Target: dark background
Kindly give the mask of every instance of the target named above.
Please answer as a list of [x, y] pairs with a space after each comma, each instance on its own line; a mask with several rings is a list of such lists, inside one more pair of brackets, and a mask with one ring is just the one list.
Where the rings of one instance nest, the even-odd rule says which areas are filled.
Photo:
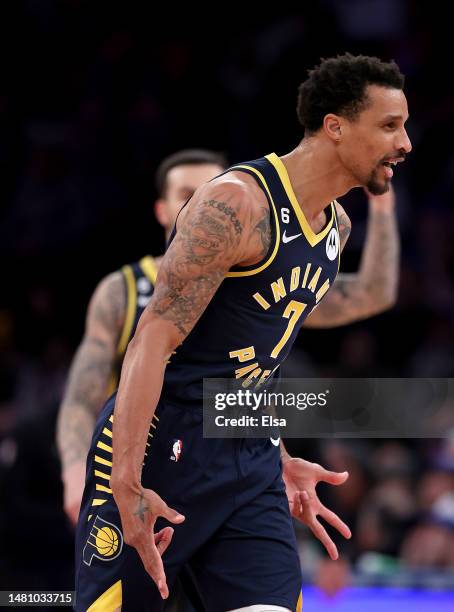
[[[61, 493], [53, 443], [54, 419], [70, 360], [81, 336], [88, 299], [101, 276], [147, 253], [160, 254], [164, 246], [163, 234], [153, 216], [154, 172], [161, 158], [184, 147], [203, 147], [224, 151], [232, 163], [292, 149], [303, 136], [295, 115], [297, 87], [318, 59], [347, 51], [395, 59], [405, 74], [410, 116], [408, 131], [414, 148], [406, 163], [397, 168], [395, 179], [402, 246], [401, 282], [398, 303], [391, 311], [371, 320], [335, 330], [301, 332], [287, 371], [309, 376], [454, 376], [454, 112], [452, 31], [446, 3], [405, 0], [327, 0], [301, 4], [294, 11], [285, 6], [197, 5], [164, 7], [149, 3], [60, 0], [31, 0], [4, 4], [0, 9], [0, 252], [2, 267], [0, 306], [0, 567], [4, 588], [70, 585], [63, 566], [72, 556], [71, 534], [59, 509]], [[362, 520], [368, 533], [376, 517], [392, 523], [392, 537], [381, 552], [384, 531], [372, 542], [355, 541], [346, 552], [354, 564], [365, 551], [377, 551], [400, 562], [405, 535], [425, 521], [437, 499], [453, 492], [454, 450], [448, 441], [301, 443], [291, 449], [338, 469], [347, 464], [357, 475], [348, 495], [331, 500], [359, 535]], [[340, 270], [356, 270], [364, 238], [367, 209], [365, 196], [357, 190], [341, 200], [353, 220], [353, 230]], [[380, 471], [381, 461], [391, 465], [392, 483]], [[397, 498], [397, 520], [383, 501]], [[447, 534], [453, 540], [453, 503]], [[432, 567], [454, 565], [452, 557]], [[424, 477], [431, 494], [424, 498]], [[410, 509], [399, 514], [405, 499]]]

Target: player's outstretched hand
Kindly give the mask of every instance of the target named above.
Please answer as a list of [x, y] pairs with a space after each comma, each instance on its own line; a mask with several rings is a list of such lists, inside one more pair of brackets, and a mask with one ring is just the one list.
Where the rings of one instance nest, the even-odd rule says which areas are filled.
[[158, 494], [151, 490], [142, 488], [138, 490], [124, 485], [118, 485], [111, 488], [120, 513], [124, 539], [125, 543], [135, 548], [140, 556], [146, 570], [156, 584], [163, 599], [167, 598], [169, 594], [163, 565], [161, 557], [171, 542], [174, 531], [172, 527], [167, 527], [155, 534], [154, 527], [158, 517], [162, 517], [174, 524], [181, 524], [186, 518], [167, 505]]
[[347, 540], [352, 536], [349, 528], [340, 518], [321, 503], [316, 492], [316, 485], [320, 482], [325, 482], [334, 485], [341, 485], [348, 479], [348, 472], [341, 473], [329, 471], [317, 464], [306, 461], [300, 458], [289, 458], [283, 464], [283, 477], [286, 488], [286, 492], [292, 516], [299, 520], [308, 526], [325, 547], [332, 560], [338, 559], [338, 551], [336, 546], [317, 517], [320, 516], [341, 533]]

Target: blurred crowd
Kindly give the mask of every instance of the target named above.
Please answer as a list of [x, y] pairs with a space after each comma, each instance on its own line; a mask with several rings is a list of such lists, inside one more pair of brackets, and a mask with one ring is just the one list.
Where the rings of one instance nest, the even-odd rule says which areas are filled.
[[362, 584], [387, 584], [395, 586], [434, 587], [453, 585], [454, 555], [454, 438], [441, 440], [362, 440], [324, 441], [306, 449], [307, 444], [293, 440], [286, 443], [294, 451], [312, 454], [323, 465], [339, 471], [348, 470], [350, 476], [347, 482], [339, 488], [322, 485], [322, 499], [350, 525], [353, 533], [352, 540], [346, 542], [338, 541], [341, 552], [341, 563], [331, 561], [307, 530], [298, 528], [303, 573], [328, 592], [333, 592], [351, 581]]
[[[277, 14], [273, 6], [258, 13], [226, 9], [221, 25], [182, 12], [158, 18], [149, 3], [118, 9], [106, 2], [30, 0], [12, 5], [2, 25], [2, 77], [0, 85], [0, 162], [4, 170], [0, 187], [0, 249], [3, 265], [3, 290], [0, 295], [0, 570], [2, 585], [50, 588], [71, 587], [72, 535], [61, 509], [61, 488], [54, 440], [55, 416], [72, 354], [82, 333], [86, 303], [99, 278], [148, 252], [159, 254], [165, 244], [150, 207], [155, 197], [153, 174], [161, 158], [178, 149], [197, 146], [225, 152], [232, 163], [276, 151], [279, 155], [293, 148], [302, 136], [295, 114], [296, 88], [319, 58], [347, 51], [395, 59], [406, 76], [413, 152], [398, 171], [395, 180], [402, 247], [400, 289], [397, 307], [375, 319], [339, 329], [302, 331], [286, 375], [369, 377], [454, 377], [454, 173], [454, 95], [444, 59], [450, 24], [441, 12], [410, 0], [326, 0]], [[392, 574], [397, 567], [454, 568], [454, 437], [441, 440], [290, 441], [290, 450], [333, 469], [350, 471], [350, 481], [337, 490], [324, 491], [333, 507], [353, 529], [354, 537], [342, 550], [354, 569], [368, 573], [378, 566]], [[363, 194], [355, 191], [341, 201], [353, 220], [353, 231], [342, 262], [342, 271], [355, 271], [364, 239], [367, 212]], [[312, 572], [323, 556], [303, 530], [301, 540], [303, 565]], [[338, 563], [339, 580], [351, 569]]]

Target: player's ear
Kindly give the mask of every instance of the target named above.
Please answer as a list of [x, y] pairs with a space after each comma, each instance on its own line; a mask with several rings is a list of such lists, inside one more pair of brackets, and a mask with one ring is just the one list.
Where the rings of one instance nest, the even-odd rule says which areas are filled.
[[161, 226], [165, 228], [169, 227], [170, 221], [167, 202], [164, 198], [160, 198], [154, 202], [154, 211], [156, 218]]
[[330, 139], [336, 143], [340, 141], [342, 135], [342, 131], [341, 118], [337, 115], [330, 113], [325, 115], [323, 123], [324, 130]]

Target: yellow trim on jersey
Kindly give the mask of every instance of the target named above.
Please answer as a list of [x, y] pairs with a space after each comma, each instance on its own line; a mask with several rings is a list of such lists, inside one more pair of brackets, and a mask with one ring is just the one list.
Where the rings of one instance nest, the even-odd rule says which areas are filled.
[[238, 165], [230, 169], [232, 170], [244, 168], [253, 172], [257, 175], [265, 188], [271, 203], [276, 225], [276, 239], [273, 251], [268, 259], [260, 266], [251, 270], [239, 271], [232, 271], [227, 273], [225, 277], [241, 277], [254, 275], [262, 271], [270, 265], [275, 258], [280, 244], [280, 234], [279, 219], [275, 205], [271, 194], [265, 179], [261, 173], [253, 167], [246, 165]]
[[112, 462], [96, 455], [94, 461], [108, 467], [112, 467]]
[[112, 453], [113, 451], [112, 447], [99, 440], [96, 446], [101, 449], [107, 452]]
[[[137, 296], [136, 281], [131, 267], [127, 265], [122, 268], [122, 272], [125, 278], [127, 289], [127, 308], [125, 321], [117, 348], [117, 356], [120, 360], [124, 355], [132, 330], [136, 312], [137, 302]], [[157, 275], [157, 266], [152, 256], [146, 256], [138, 262], [145, 275], [154, 286]], [[114, 366], [110, 376], [108, 388], [108, 397], [118, 388], [118, 374]]]
[[111, 494], [112, 492], [112, 490], [104, 485], [97, 483], [96, 482], [96, 487], [95, 487], [97, 491], [105, 492]]
[[125, 352], [133, 326], [136, 312], [137, 294], [135, 284], [135, 280], [133, 272], [129, 265], [122, 267], [122, 271], [126, 281], [127, 291], [127, 308], [125, 321], [124, 325], [117, 349], [117, 355], [122, 357]]
[[140, 266], [150, 282], [155, 286], [158, 270], [155, 261], [152, 256], [146, 256], [140, 260], [139, 263]]
[[92, 502], [91, 506], [98, 506], [102, 505], [108, 501], [107, 499], [102, 499], [96, 498], [92, 500]]
[[302, 612], [302, 607], [303, 601], [302, 592], [301, 590], [298, 600], [296, 610], [296, 612]]
[[121, 580], [119, 580], [115, 583], [100, 596], [96, 600], [88, 609], [87, 612], [114, 612], [122, 607], [122, 584]]
[[320, 242], [328, 233], [332, 226], [335, 215], [334, 216], [333, 203], [331, 203], [331, 218], [328, 224], [319, 234], [315, 234], [308, 222], [299, 204], [292, 187], [288, 173], [285, 166], [279, 157], [274, 153], [265, 156], [268, 160], [275, 168], [283, 185], [289, 200], [294, 210], [304, 234], [310, 245], [314, 246]]
[[95, 469], [94, 473], [95, 475], [96, 476], [104, 479], [108, 481], [110, 481], [110, 475], [103, 472], [99, 470]]

